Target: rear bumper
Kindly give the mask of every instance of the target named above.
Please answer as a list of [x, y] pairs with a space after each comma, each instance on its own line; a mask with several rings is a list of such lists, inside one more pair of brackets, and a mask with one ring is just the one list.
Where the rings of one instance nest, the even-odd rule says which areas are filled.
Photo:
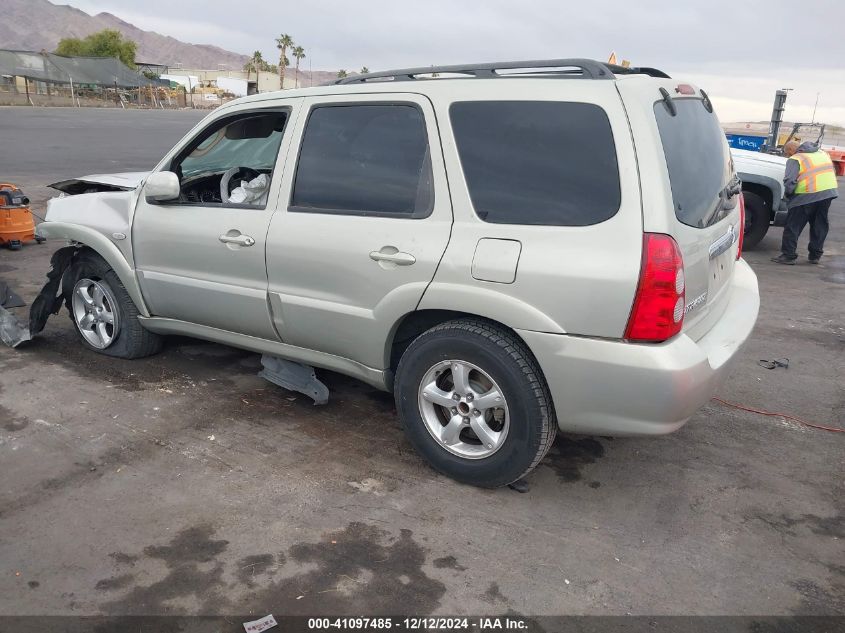
[[728, 305], [720, 320], [697, 342], [682, 333], [666, 343], [654, 345], [625, 343], [621, 341], [522, 331], [518, 331], [538, 360], [551, 390], [560, 429], [567, 432], [603, 435], [653, 435], [669, 433], [679, 428], [702, 406], [707, 403], [729, 371], [732, 360], [753, 329], [759, 310], [759, 296], [756, 276], [743, 259], [735, 267]]

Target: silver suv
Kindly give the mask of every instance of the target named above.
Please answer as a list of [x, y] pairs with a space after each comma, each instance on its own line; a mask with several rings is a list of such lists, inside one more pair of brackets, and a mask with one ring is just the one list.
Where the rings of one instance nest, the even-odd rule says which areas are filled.
[[678, 429], [709, 399], [756, 322], [759, 303], [756, 276], [741, 258], [742, 198], [724, 135], [706, 93], [654, 69], [617, 67], [588, 60], [572, 59], [401, 70], [357, 76], [327, 86], [247, 97], [218, 108], [178, 142], [151, 173], [87, 177], [56, 184], [69, 195], [51, 201], [42, 235], [71, 240], [75, 253], [62, 285], [83, 345], [103, 354], [135, 359], [158, 351], [163, 335], [180, 333], [350, 375], [394, 394], [404, 430], [416, 449], [437, 469], [462, 482], [491, 487], [512, 483], [533, 469], [551, 447], [557, 430], [614, 436], [664, 434]]

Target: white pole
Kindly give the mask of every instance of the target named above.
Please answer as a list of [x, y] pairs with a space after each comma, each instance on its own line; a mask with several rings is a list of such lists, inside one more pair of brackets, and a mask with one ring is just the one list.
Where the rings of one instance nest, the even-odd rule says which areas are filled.
[[74, 100], [74, 93], [72, 77], [69, 76], [70, 84], [71, 96], [72, 106], [75, 106]]

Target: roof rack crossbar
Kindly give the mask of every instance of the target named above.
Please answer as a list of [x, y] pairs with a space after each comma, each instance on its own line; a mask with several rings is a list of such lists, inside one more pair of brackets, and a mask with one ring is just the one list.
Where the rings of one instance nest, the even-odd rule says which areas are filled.
[[[353, 76], [336, 80], [334, 84], [345, 84], [364, 83], [375, 80], [389, 81], [408, 81], [430, 79], [439, 74], [450, 74], [463, 75], [467, 78], [497, 78], [521, 76], [535, 77], [539, 76], [550, 77], [602, 80], [614, 79], [616, 74], [644, 74], [654, 77], [669, 78], [664, 72], [651, 68], [627, 68], [582, 58], [516, 61], [493, 63], [424, 67], [382, 71]], [[502, 73], [497, 71], [525, 69], [526, 73]]]

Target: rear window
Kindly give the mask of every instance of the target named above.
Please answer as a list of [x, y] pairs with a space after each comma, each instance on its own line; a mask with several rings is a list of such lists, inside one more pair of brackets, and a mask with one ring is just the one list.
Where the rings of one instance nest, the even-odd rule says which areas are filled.
[[716, 115], [706, 109], [700, 99], [674, 99], [677, 114], [673, 117], [662, 100], [654, 104], [654, 111], [663, 147], [670, 180], [676, 218], [684, 224], [699, 228], [706, 228], [722, 219], [722, 205], [720, 196], [731, 177], [730, 157], [727, 144]]
[[582, 226], [599, 223], [615, 215], [620, 205], [620, 184], [614, 139], [605, 110], [593, 104], [562, 102], [519, 101], [455, 102], [450, 109], [450, 117], [465, 178], [476, 214], [486, 222], [508, 224]]

